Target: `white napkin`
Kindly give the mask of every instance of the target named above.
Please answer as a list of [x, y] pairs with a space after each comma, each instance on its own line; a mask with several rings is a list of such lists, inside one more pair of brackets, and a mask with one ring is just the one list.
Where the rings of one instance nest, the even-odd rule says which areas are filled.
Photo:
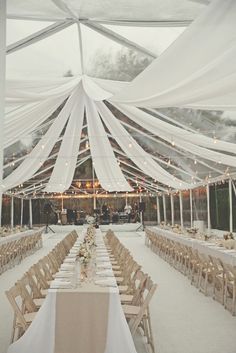
[[105, 269], [107, 270], [98, 271], [97, 270], [96, 275], [100, 276], [109, 277], [114, 277], [113, 271], [110, 269]]
[[68, 257], [64, 260], [64, 264], [74, 264], [76, 260], [76, 258], [68, 258]]
[[107, 262], [106, 263], [102, 263], [102, 262], [98, 264], [97, 265], [97, 269], [111, 269], [111, 264]]
[[51, 282], [50, 288], [52, 288], [56, 289], [63, 288], [68, 289], [66, 288], [71, 288], [71, 281], [67, 280], [65, 280], [55, 279], [55, 280]]
[[101, 249], [97, 248], [96, 251], [96, 253], [106, 253], [104, 254], [108, 255], [108, 253], [106, 249]]
[[100, 263], [101, 261], [108, 262], [110, 260], [108, 256], [100, 255], [98, 254], [96, 257], [96, 258]]
[[77, 253], [78, 252], [74, 253], [71, 253], [67, 255], [67, 258], [76, 259]]
[[73, 272], [61, 271], [55, 274], [55, 279], [64, 278], [69, 278], [73, 276]]
[[74, 265], [70, 264], [66, 264], [65, 262], [65, 264], [63, 263], [60, 268], [60, 270], [70, 270], [70, 271], [74, 269]]
[[117, 286], [116, 282], [114, 278], [102, 278], [104, 279], [99, 279], [95, 281], [95, 284], [102, 286], [113, 287], [117, 287]]

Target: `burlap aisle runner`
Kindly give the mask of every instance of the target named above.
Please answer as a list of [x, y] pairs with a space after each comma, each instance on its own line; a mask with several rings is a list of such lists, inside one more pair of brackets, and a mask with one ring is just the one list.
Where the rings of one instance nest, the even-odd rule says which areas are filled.
[[75, 291], [65, 292], [61, 291], [57, 292], [56, 305], [55, 344], [54, 353], [105, 353], [108, 323], [109, 297], [109, 289], [99, 288], [99, 292], [94, 290], [86, 292], [82, 291]]

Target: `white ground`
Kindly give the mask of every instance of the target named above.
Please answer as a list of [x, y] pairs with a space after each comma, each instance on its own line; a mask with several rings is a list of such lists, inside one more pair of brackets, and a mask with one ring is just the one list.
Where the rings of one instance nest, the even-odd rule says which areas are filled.
[[[116, 232], [121, 240], [130, 250], [133, 254], [134, 258], [143, 266], [143, 270], [149, 274], [158, 285], [158, 289], [151, 302], [151, 307], [152, 323], [157, 353], [236, 353], [236, 317], [232, 317], [230, 313], [223, 308], [220, 304], [205, 296], [192, 286], [186, 278], [161, 259], [144, 245], [144, 240], [143, 233], [129, 232]], [[0, 276], [0, 353], [6, 353], [10, 338], [12, 327], [12, 311], [5, 296], [5, 290], [15, 283], [32, 264], [49, 252], [52, 247], [59, 241], [71, 230], [76, 227], [70, 226], [65, 226], [61, 227], [56, 227], [57, 233], [45, 235], [43, 248], [24, 260], [21, 264], [6, 272]], [[138, 353], [147, 353], [139, 336], [135, 341]]]

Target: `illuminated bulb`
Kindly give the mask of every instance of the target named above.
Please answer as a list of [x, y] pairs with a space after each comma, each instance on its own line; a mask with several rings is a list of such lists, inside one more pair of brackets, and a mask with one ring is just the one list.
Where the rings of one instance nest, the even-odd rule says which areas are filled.
[[194, 164], [196, 165], [197, 164], [197, 160], [194, 160]]
[[175, 142], [173, 140], [171, 144], [173, 145], [171, 146], [175, 146]]
[[130, 147], [128, 148], [132, 148], [132, 144], [130, 142], [128, 146]]

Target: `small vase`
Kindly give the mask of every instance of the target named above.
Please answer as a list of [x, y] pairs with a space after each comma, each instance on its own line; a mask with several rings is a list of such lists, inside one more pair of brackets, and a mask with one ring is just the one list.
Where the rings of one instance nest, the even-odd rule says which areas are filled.
[[87, 272], [88, 268], [87, 263], [81, 263], [80, 277], [81, 281], [84, 281], [87, 277]]
[[77, 260], [75, 263], [74, 274], [72, 278], [72, 279], [71, 283], [73, 288], [75, 288], [80, 284], [81, 270], [81, 266], [80, 261]]

